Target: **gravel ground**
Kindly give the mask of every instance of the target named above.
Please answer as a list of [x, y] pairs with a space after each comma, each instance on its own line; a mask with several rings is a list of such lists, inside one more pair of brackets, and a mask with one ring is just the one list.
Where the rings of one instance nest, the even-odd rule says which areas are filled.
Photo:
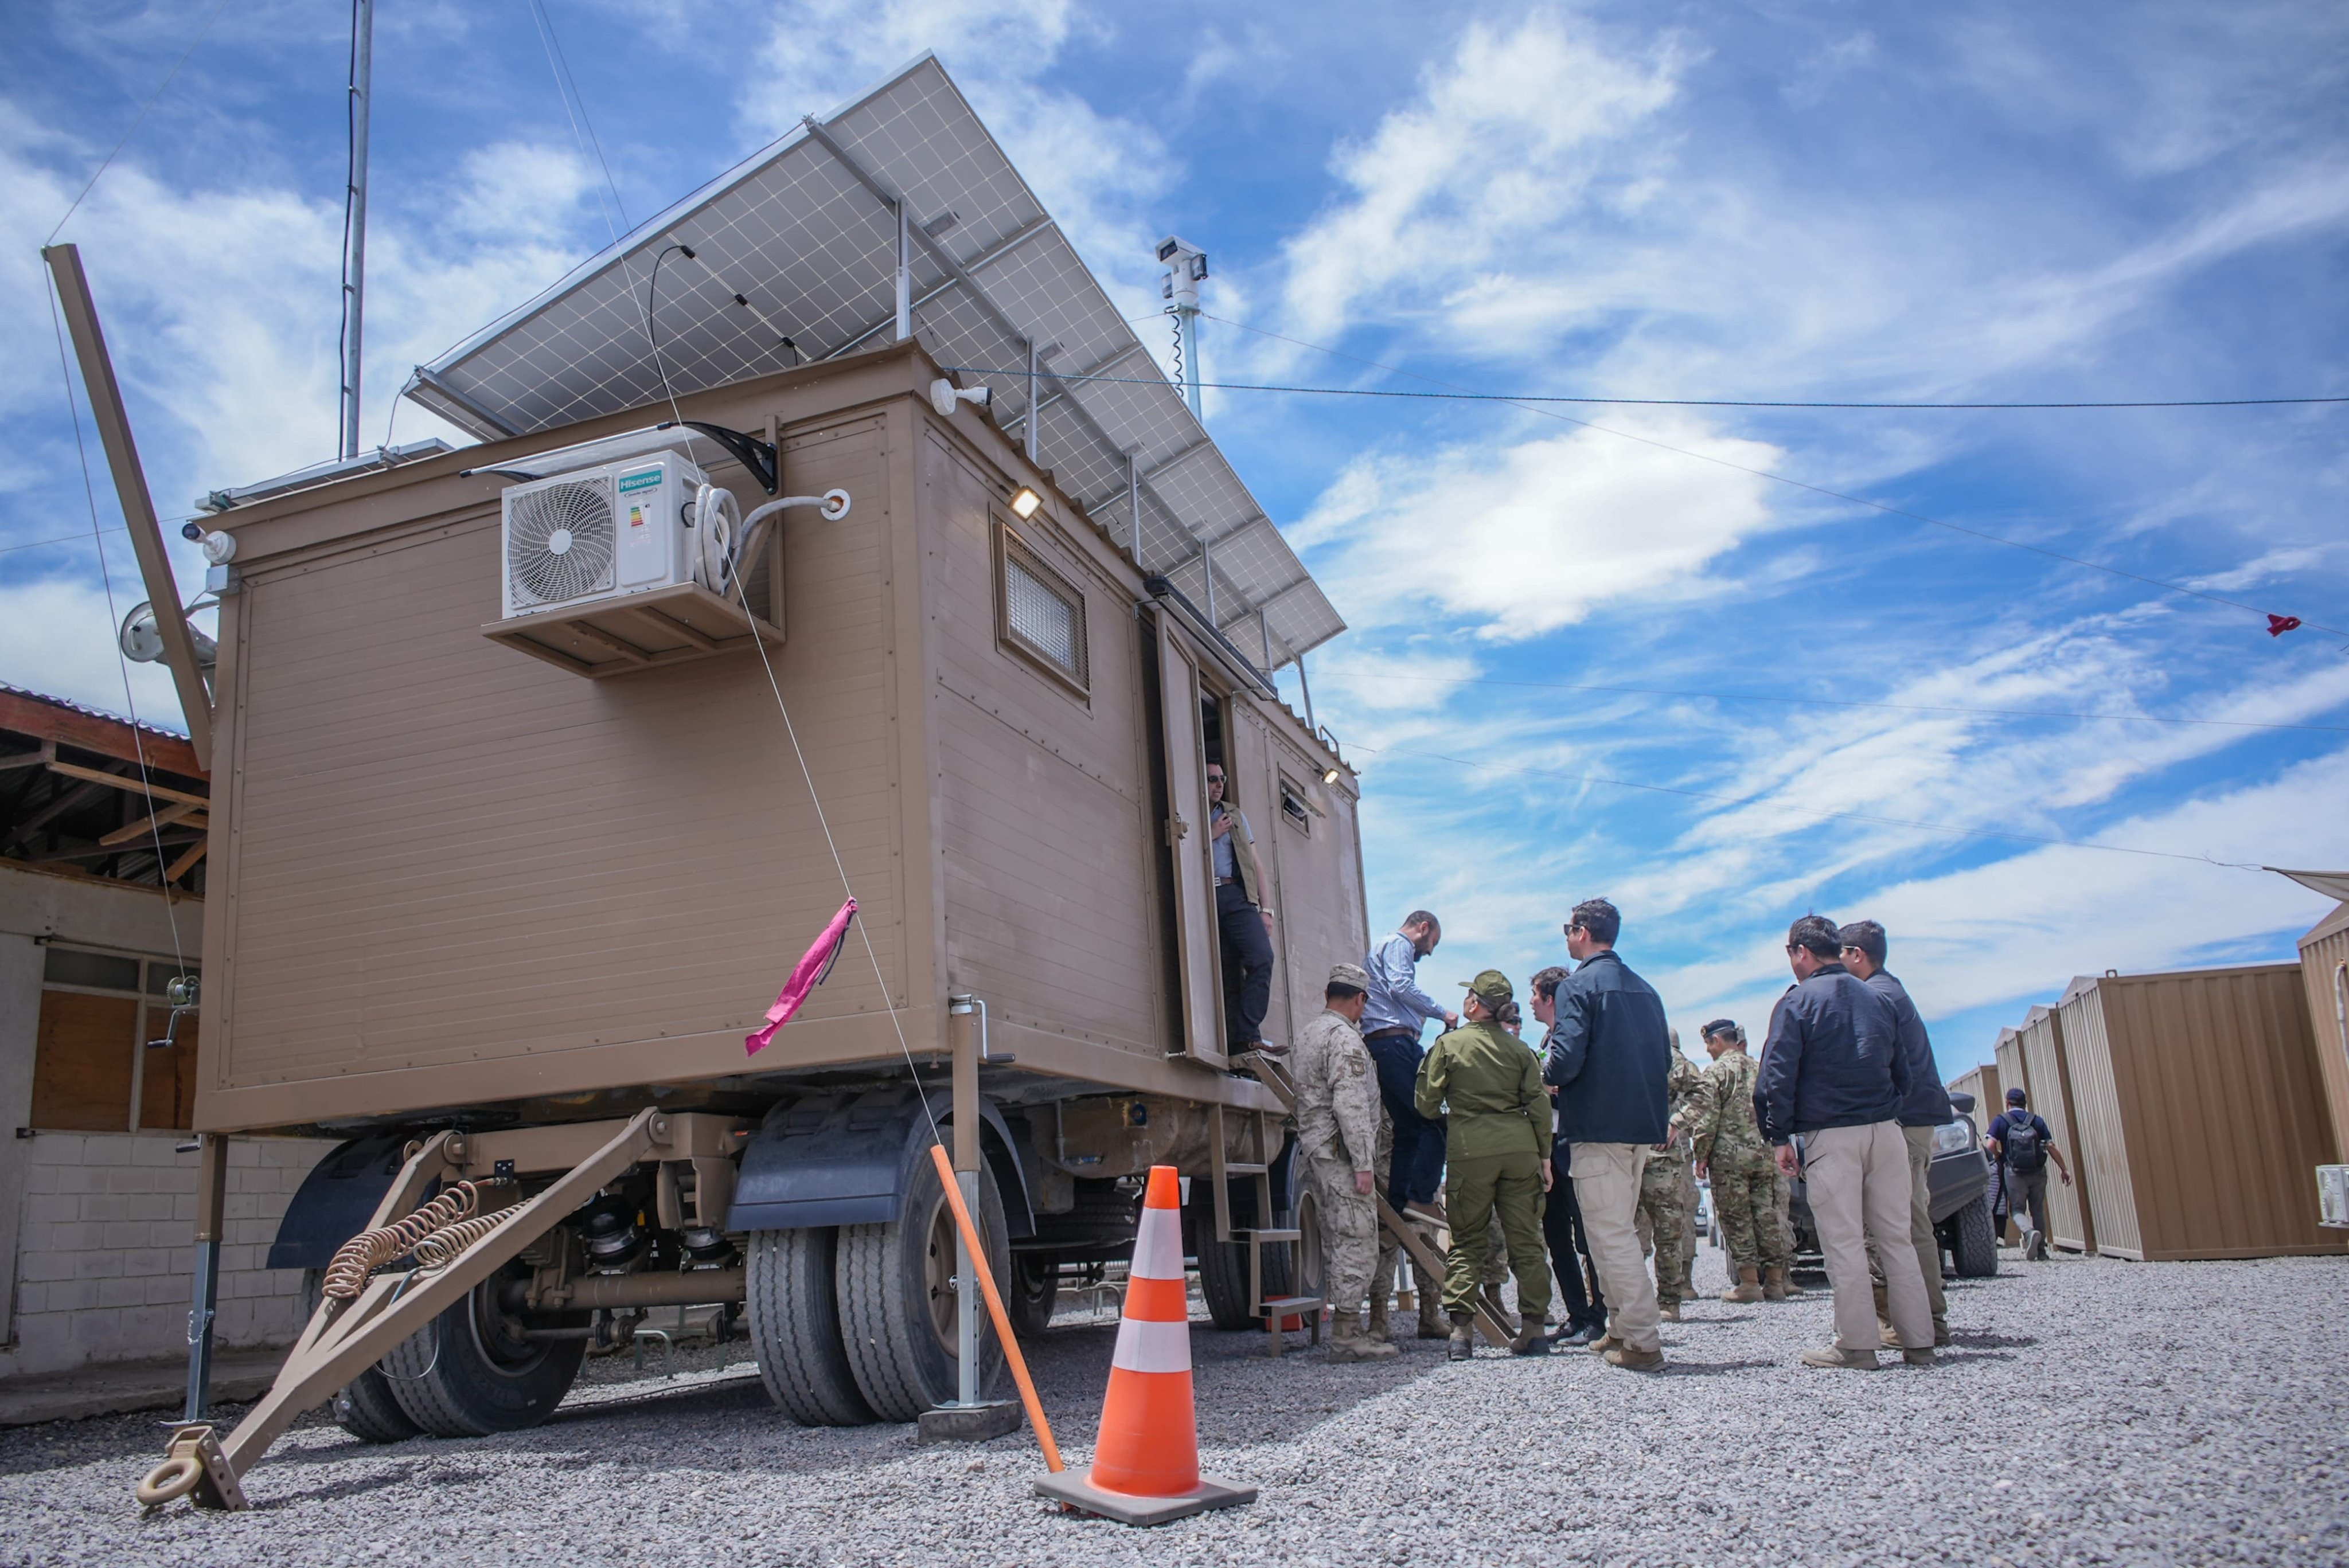
[[[1670, 1372], [1651, 1378], [1608, 1368], [1586, 1354], [1446, 1365], [1441, 1344], [1406, 1339], [1395, 1362], [1335, 1367], [1307, 1352], [1265, 1359], [1260, 1336], [1194, 1328], [1203, 1456], [1208, 1472], [1263, 1488], [1257, 1504], [1146, 1532], [1050, 1513], [1028, 1490], [1040, 1461], [1025, 1432], [977, 1449], [916, 1448], [910, 1427], [803, 1430], [779, 1420], [737, 1347], [680, 1354], [674, 1377], [606, 1359], [546, 1427], [501, 1439], [366, 1446], [309, 1418], [247, 1480], [254, 1512], [199, 1517], [184, 1505], [142, 1520], [128, 1489], [160, 1451], [160, 1430], [144, 1418], [68, 1423], [0, 1433], [0, 1563], [346, 1564], [375, 1562], [784, 1564], [924, 1563], [2339, 1563], [2349, 1560], [2349, 1342], [2329, 1327], [2349, 1279], [2344, 1259], [2166, 1264], [2064, 1259], [2027, 1266], [2005, 1253], [2000, 1278], [1951, 1285], [1956, 1346], [1930, 1371], [1889, 1366], [1873, 1377], [1793, 1366], [1797, 1352], [1827, 1338], [1826, 1293], [1755, 1307], [1702, 1301], [1664, 1333]], [[1058, 1325], [1031, 1352], [1048, 1408], [1072, 1467], [1087, 1456], [1114, 1332], [1107, 1326]], [[1719, 1289], [1720, 1253], [1700, 1253], [1699, 1282]]]

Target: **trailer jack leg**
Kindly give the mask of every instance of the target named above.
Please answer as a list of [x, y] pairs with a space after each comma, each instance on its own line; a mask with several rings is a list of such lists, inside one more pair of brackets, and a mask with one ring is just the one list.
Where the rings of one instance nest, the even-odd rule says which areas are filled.
[[[170, 1455], [138, 1486], [138, 1501], [151, 1509], [191, 1493], [198, 1506], [237, 1511], [247, 1506], [240, 1480], [301, 1413], [319, 1404], [488, 1278], [627, 1169], [671, 1142], [672, 1118], [648, 1109], [624, 1125], [607, 1142], [537, 1196], [502, 1212], [501, 1221], [438, 1270], [373, 1276], [356, 1299], [325, 1298], [268, 1393], [221, 1443], [208, 1426], [185, 1427], [173, 1436]], [[369, 1227], [388, 1225], [413, 1209], [435, 1179], [454, 1173], [450, 1147], [457, 1134], [440, 1132], [410, 1159]]]

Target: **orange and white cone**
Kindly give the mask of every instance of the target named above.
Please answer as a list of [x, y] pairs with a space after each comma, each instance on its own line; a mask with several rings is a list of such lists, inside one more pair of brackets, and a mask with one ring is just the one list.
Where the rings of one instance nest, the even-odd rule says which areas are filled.
[[1077, 1508], [1134, 1524], [1158, 1523], [1201, 1511], [1254, 1501], [1257, 1492], [1200, 1477], [1177, 1171], [1172, 1166], [1154, 1166], [1148, 1182], [1092, 1468], [1082, 1482], [1064, 1472], [1038, 1482], [1040, 1491]]

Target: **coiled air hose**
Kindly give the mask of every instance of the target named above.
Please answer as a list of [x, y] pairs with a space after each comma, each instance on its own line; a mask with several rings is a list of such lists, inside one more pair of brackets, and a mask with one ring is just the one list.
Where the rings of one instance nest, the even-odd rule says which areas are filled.
[[[509, 1184], [504, 1178], [490, 1181], [459, 1181], [404, 1218], [393, 1223], [359, 1233], [338, 1249], [325, 1272], [321, 1291], [329, 1298], [355, 1300], [376, 1272], [413, 1251], [427, 1268], [444, 1267], [459, 1253], [505, 1217], [504, 1212], [475, 1218], [482, 1187]], [[426, 1243], [432, 1243], [438, 1262], [426, 1262]], [[464, 1231], [463, 1240], [454, 1240], [455, 1230]]]

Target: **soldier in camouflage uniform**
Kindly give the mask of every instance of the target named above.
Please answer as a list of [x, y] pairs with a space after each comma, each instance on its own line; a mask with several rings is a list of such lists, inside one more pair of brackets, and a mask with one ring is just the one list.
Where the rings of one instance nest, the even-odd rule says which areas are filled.
[[1702, 1038], [1714, 1062], [1702, 1073], [1707, 1084], [1705, 1114], [1691, 1123], [1694, 1158], [1703, 1166], [1713, 1194], [1714, 1212], [1736, 1281], [1721, 1299], [1739, 1303], [1764, 1300], [1766, 1278], [1775, 1299], [1783, 1297], [1790, 1250], [1776, 1202], [1777, 1177], [1772, 1148], [1758, 1129], [1752, 1098], [1759, 1065], [1747, 1054], [1744, 1030], [1729, 1019], [1717, 1019], [1704, 1026]]
[[1328, 1299], [1332, 1310], [1330, 1359], [1345, 1361], [1377, 1359], [1399, 1354], [1392, 1343], [1366, 1336], [1359, 1315], [1379, 1250], [1374, 1182], [1381, 1145], [1392, 1146], [1374, 1069], [1358, 1028], [1370, 982], [1358, 965], [1341, 964], [1332, 969], [1325, 988], [1325, 1008], [1299, 1032], [1286, 1060], [1296, 1095], [1294, 1115], [1306, 1181], [1316, 1201]]
[[1666, 1142], [1651, 1154], [1641, 1172], [1640, 1199], [1635, 1222], [1645, 1244], [1652, 1245], [1659, 1315], [1663, 1321], [1679, 1322], [1687, 1273], [1681, 1244], [1692, 1223], [1682, 1195], [1682, 1179], [1687, 1172], [1690, 1154], [1684, 1119], [1693, 1119], [1702, 1107], [1703, 1075], [1680, 1052], [1674, 1030], [1667, 1084], [1670, 1120]]

